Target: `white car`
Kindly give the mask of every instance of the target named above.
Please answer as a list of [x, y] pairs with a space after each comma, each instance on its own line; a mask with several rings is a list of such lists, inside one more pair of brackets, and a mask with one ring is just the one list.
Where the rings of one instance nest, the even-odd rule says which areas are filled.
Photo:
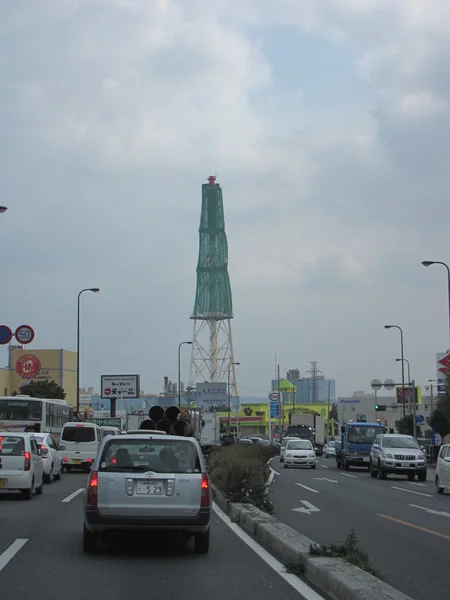
[[436, 468], [435, 483], [437, 493], [442, 494], [446, 488], [450, 490], [450, 444], [446, 444], [441, 446], [438, 457], [437, 462]]
[[0, 491], [19, 491], [25, 499], [30, 500], [34, 492], [38, 495], [42, 494], [44, 481], [44, 472], [41, 453], [33, 434], [19, 432], [13, 433], [6, 431], [0, 431]]
[[280, 446], [280, 462], [284, 462], [284, 457], [287, 443], [291, 440], [296, 440], [300, 438], [287, 436], [282, 439]]
[[325, 458], [336, 457], [336, 445], [339, 444], [340, 446], [340, 442], [332, 441], [331, 440], [325, 448]]
[[317, 460], [314, 448], [312, 444], [309, 440], [296, 438], [298, 439], [290, 439], [287, 443], [284, 456], [284, 468], [299, 466], [306, 466], [312, 469], [316, 469]]
[[41, 450], [44, 473], [44, 482], [49, 483], [54, 480], [60, 480], [62, 472], [62, 457], [59, 451], [58, 446], [50, 433], [41, 433], [39, 434], [34, 434], [34, 438], [36, 439], [38, 446]]

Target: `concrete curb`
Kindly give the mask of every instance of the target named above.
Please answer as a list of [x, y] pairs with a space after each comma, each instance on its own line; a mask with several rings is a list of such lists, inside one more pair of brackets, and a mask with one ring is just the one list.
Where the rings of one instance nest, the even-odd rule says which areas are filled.
[[231, 503], [213, 484], [212, 489], [212, 495], [215, 502], [237, 524], [266, 550], [285, 565], [301, 565], [304, 570], [303, 577], [319, 590], [334, 600], [412, 600], [411, 598], [375, 577], [341, 559], [309, 556], [309, 548], [316, 543], [250, 504]]

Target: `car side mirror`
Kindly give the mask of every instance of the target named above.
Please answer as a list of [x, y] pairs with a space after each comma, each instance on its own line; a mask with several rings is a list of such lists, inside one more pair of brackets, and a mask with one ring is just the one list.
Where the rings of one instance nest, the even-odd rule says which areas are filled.
[[60, 445], [58, 448], [58, 450], [63, 451], [67, 448], [63, 445]]
[[375, 449], [379, 449], [380, 448], [379, 444], [375, 443], [372, 447]]
[[422, 452], [426, 452], [426, 448], [423, 446], [421, 446], [420, 449]]

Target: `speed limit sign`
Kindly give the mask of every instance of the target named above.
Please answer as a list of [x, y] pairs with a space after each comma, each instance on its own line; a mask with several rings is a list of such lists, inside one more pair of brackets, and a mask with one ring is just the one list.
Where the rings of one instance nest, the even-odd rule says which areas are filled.
[[22, 344], [28, 344], [32, 342], [35, 336], [34, 330], [31, 326], [27, 325], [22, 325], [16, 328], [15, 337], [18, 342]]

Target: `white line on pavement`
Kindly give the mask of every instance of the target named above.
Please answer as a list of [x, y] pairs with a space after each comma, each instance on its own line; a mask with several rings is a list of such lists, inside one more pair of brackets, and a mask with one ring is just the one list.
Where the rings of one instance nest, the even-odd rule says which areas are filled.
[[322, 467], [326, 469], [330, 468], [329, 467], [329, 466], [322, 464], [321, 463], [321, 467]]
[[323, 600], [325, 599], [307, 585], [295, 575], [286, 572], [286, 567], [272, 556], [236, 524], [232, 522], [228, 516], [213, 502], [213, 509], [218, 516], [230, 529], [272, 569], [287, 583], [306, 600]]
[[27, 543], [28, 539], [22, 539], [18, 538], [0, 555], [0, 573], [5, 567], [20, 550]]
[[316, 477], [315, 480], [320, 480], [325, 481], [337, 484], [337, 480], [334, 480], [323, 477]]
[[296, 482], [295, 485], [299, 486], [311, 492], [316, 493], [320, 493], [319, 491], [309, 487], [303, 484], [299, 483]]
[[62, 500], [62, 502], [67, 503], [69, 502], [78, 495], [85, 490], [83, 489], [85, 488], [80, 488]]
[[401, 491], [423, 496], [428, 497], [433, 497], [433, 495], [415, 491], [415, 490], [408, 489], [395, 486], [389, 486], [393, 489], [395, 489]]
[[339, 473], [343, 476], [349, 477], [352, 478], [359, 478], [355, 475], [354, 475], [346, 473]]
[[409, 504], [410, 507], [412, 507], [426, 511], [427, 513], [434, 514], [450, 518], [450, 513], [443, 511], [439, 511], [420, 506], [419, 505]]
[[321, 510], [316, 507], [309, 502], [304, 500], [300, 502], [305, 505], [303, 507], [290, 509], [295, 512], [300, 512], [306, 514], [311, 514], [314, 512], [321, 512]]
[[428, 487], [427, 485], [423, 483], [413, 482], [407, 482], [411, 485], [413, 485], [423, 487]]

